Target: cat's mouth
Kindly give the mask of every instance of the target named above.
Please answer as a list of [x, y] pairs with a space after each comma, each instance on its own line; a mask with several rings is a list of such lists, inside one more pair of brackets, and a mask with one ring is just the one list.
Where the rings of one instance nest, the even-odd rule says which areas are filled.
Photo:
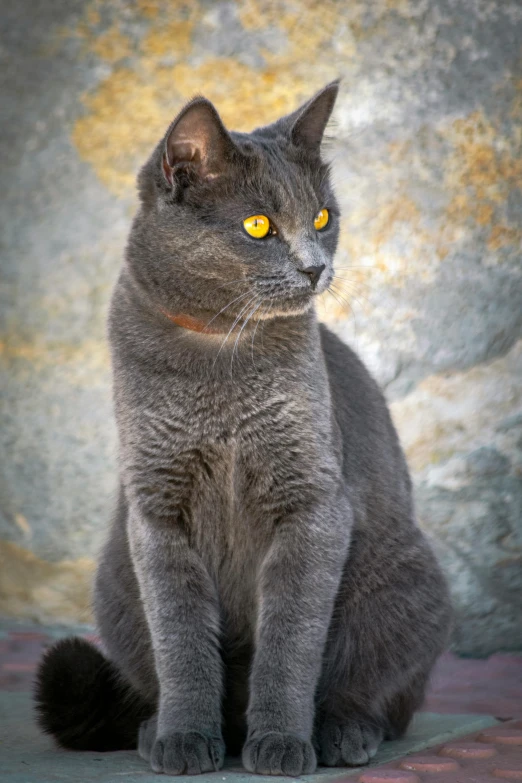
[[267, 308], [265, 309], [266, 315], [263, 317], [259, 316], [258, 320], [262, 320], [282, 315], [296, 315], [303, 314], [311, 308], [315, 297], [323, 293], [331, 283], [332, 277], [330, 272], [320, 279], [317, 285], [312, 286], [303, 286], [288, 288], [285, 290], [273, 290], [267, 298]]
[[303, 314], [309, 310], [313, 303], [315, 292], [308, 290], [297, 293], [282, 295], [273, 295], [266, 298], [266, 307], [261, 307], [259, 312], [254, 315], [255, 320], [269, 320], [275, 317], [299, 315]]

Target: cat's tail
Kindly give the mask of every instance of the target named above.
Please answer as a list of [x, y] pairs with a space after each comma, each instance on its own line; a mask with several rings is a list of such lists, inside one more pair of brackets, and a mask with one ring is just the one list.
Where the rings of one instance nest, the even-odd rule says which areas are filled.
[[57, 743], [64, 748], [78, 750], [109, 751], [136, 748], [139, 726], [142, 721], [151, 717], [154, 708], [141, 695], [124, 680], [116, 667], [94, 646], [82, 638], [72, 637], [57, 642], [45, 654], [37, 671], [34, 695], [38, 722], [43, 731], [53, 736]]

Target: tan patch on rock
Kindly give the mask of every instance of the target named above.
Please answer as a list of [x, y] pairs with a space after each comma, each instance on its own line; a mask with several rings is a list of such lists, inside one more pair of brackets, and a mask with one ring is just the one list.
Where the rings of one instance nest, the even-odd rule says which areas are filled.
[[[300, 3], [267, 3], [254, 0], [237, 5], [237, 13], [246, 33], [276, 27], [285, 34], [288, 44], [284, 52], [261, 51], [265, 66], [256, 69], [234, 58], [209, 56], [196, 63], [192, 57], [192, 34], [196, 27], [201, 30], [208, 23], [209, 7], [198, 0], [193, 3], [168, 3], [163, 0], [142, 0], [130, 6], [127, 12], [139, 22], [148, 21], [149, 27], [135, 45], [132, 61], [128, 67], [115, 67], [93, 92], [87, 93], [83, 98], [87, 111], [75, 124], [72, 139], [81, 157], [92, 165], [100, 178], [113, 193], [121, 196], [133, 188], [137, 168], [164, 133], [172, 116], [182, 103], [196, 94], [204, 94], [216, 103], [227, 127], [242, 131], [270, 122], [292, 109], [317, 89], [343, 72], [354, 57], [354, 45], [344, 45], [334, 58], [323, 56], [342, 22], [340, 5], [332, 0], [327, 0], [318, 6], [314, 0], [304, 0]], [[88, 50], [110, 66], [128, 52], [116, 24], [100, 36], [97, 22], [90, 27], [89, 13], [114, 10], [111, 0], [95, 0], [78, 28], [70, 35], [80, 35], [86, 42]], [[357, 3], [357, 15], [362, 14], [362, 4]]]
[[129, 56], [132, 50], [132, 45], [130, 39], [122, 33], [118, 25], [116, 24], [100, 35], [96, 40], [89, 45], [89, 51], [96, 55], [108, 63], [114, 63]]
[[498, 421], [522, 410], [522, 340], [519, 340], [507, 355], [492, 362], [479, 365], [467, 371], [444, 375], [433, 375], [422, 381], [410, 395], [391, 404], [392, 416], [404, 447], [412, 470], [418, 474], [441, 462], [483, 446], [498, 442], [501, 448], [503, 436], [497, 433]]
[[51, 563], [37, 557], [31, 552], [11, 542], [0, 541], [0, 614], [21, 619], [36, 619], [42, 622], [92, 622], [91, 601], [91, 586], [95, 568], [94, 560], [82, 558]]
[[[344, 223], [340, 245], [347, 253], [349, 258], [371, 261], [375, 281], [382, 284], [390, 282], [400, 285], [406, 278], [413, 274], [427, 280], [431, 279], [431, 269], [425, 259], [420, 263], [422, 253], [433, 237], [423, 226], [422, 213], [418, 206], [404, 189], [394, 194], [377, 197], [373, 204], [366, 203], [357, 210], [350, 211]], [[400, 237], [404, 238], [404, 246], [400, 254], [393, 247], [393, 241]], [[365, 279], [365, 271], [358, 273], [354, 270], [350, 273], [360, 281]], [[382, 188], [385, 194], [388, 189]]]
[[152, 28], [144, 38], [141, 43], [141, 53], [146, 58], [150, 58], [171, 56], [174, 50], [177, 58], [188, 55], [191, 47], [191, 37], [195, 21], [193, 17], [185, 19], [178, 19], [165, 23], [160, 29]]
[[495, 251], [501, 248], [509, 246], [519, 246], [522, 242], [522, 230], [513, 227], [502, 225], [494, 225], [491, 229], [487, 242], [488, 250]]
[[23, 533], [26, 538], [31, 538], [32, 534], [32, 530], [28, 522], [26, 517], [20, 513], [16, 513], [14, 516], [15, 522], [16, 524]]
[[108, 348], [106, 341], [87, 340], [78, 345], [71, 344], [66, 342], [54, 342], [36, 338], [31, 342], [22, 340], [16, 335], [6, 334], [0, 344], [0, 362], [11, 368], [16, 361], [30, 362], [32, 371], [40, 370], [47, 366], [64, 369], [68, 367], [73, 375], [76, 369], [83, 379], [94, 376], [98, 379], [100, 372], [108, 371], [110, 362]]
[[[344, 208], [338, 262], [345, 267], [352, 262], [365, 268], [359, 272], [355, 267], [347, 272], [348, 283], [341, 282], [340, 296], [350, 301], [342, 305], [332, 305], [336, 318], [346, 317], [358, 295], [364, 304], [364, 295], [360, 289], [369, 281], [368, 270], [372, 271], [371, 286], [403, 286], [411, 277], [429, 283], [433, 278], [441, 262], [471, 239], [475, 242], [477, 231], [484, 232], [484, 264], [499, 263], [498, 251], [505, 249], [515, 250], [522, 245], [522, 228], [510, 223], [507, 208], [509, 193], [522, 186], [521, 134], [516, 127], [509, 134], [503, 133], [481, 110], [451, 122], [443, 121], [425, 132], [441, 137], [449, 151], [441, 158], [441, 171], [436, 171], [424, 160], [422, 149], [410, 138], [387, 144], [386, 155], [368, 156], [364, 175], [353, 175], [346, 186], [341, 180], [338, 190]], [[418, 204], [409, 184], [416, 182], [431, 188], [445, 206], [437, 213]]]
[[441, 249], [448, 247], [467, 232], [477, 227], [490, 227], [487, 245], [489, 252], [506, 246], [520, 244], [522, 233], [518, 226], [506, 225], [505, 208], [510, 191], [519, 187], [522, 181], [522, 157], [520, 153], [520, 141], [516, 132], [507, 137], [479, 110], [464, 118], [456, 120], [450, 125], [442, 128], [443, 135], [452, 145], [453, 149], [444, 167], [444, 185], [451, 196], [447, 209], [441, 237], [439, 244]]

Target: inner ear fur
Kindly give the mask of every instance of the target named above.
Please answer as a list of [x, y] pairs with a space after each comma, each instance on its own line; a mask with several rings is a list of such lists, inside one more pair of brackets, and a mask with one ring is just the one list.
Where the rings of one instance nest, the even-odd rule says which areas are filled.
[[166, 135], [162, 163], [163, 173], [168, 184], [172, 187], [177, 170], [189, 167], [198, 177], [209, 180], [223, 173], [230, 159], [234, 149], [234, 143], [213, 104], [205, 98], [197, 97], [188, 104], [173, 121]]

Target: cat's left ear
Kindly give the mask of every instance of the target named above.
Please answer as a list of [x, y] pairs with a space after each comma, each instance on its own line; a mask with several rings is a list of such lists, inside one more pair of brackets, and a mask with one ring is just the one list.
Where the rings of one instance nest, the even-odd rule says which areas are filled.
[[291, 125], [290, 135], [292, 141], [296, 146], [300, 146], [312, 151], [319, 151], [324, 132], [331, 115], [339, 90], [339, 79], [327, 85], [306, 103], [288, 117]]
[[166, 136], [162, 163], [163, 173], [168, 184], [173, 187], [176, 171], [189, 167], [198, 178], [208, 180], [219, 176], [225, 169], [234, 148], [234, 144], [212, 103], [204, 98], [198, 97], [191, 101], [180, 113], [169, 128]]

